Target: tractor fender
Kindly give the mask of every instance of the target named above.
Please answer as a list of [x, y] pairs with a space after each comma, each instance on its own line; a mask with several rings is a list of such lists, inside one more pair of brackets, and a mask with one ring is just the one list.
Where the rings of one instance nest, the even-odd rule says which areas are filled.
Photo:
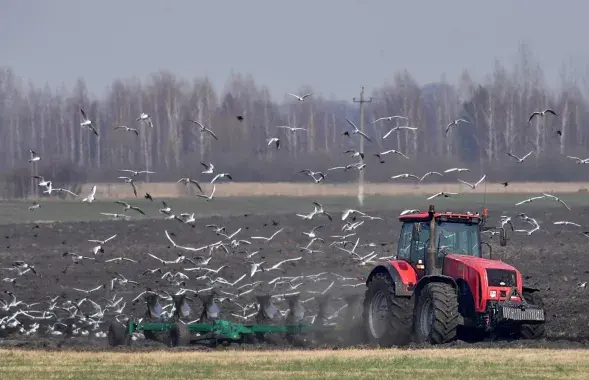
[[431, 275], [429, 276], [425, 276], [420, 279], [417, 285], [414, 290], [415, 300], [416, 305], [418, 300], [420, 293], [424, 286], [430, 283], [435, 282], [439, 282], [447, 284], [453, 287], [458, 296], [459, 290], [458, 286], [456, 282], [452, 277], [443, 275]]
[[395, 296], [401, 296], [410, 297], [413, 293], [414, 289], [418, 282], [417, 272], [407, 262], [400, 260], [392, 260], [378, 265], [373, 268], [366, 280], [367, 287], [371, 281], [373, 276], [378, 273], [385, 273], [389, 275], [393, 282], [394, 286], [394, 292]]

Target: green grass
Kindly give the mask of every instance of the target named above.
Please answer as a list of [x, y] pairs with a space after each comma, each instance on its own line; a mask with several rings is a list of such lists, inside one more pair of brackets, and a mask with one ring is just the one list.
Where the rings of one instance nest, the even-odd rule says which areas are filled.
[[[301, 197], [266, 196], [260, 197], [230, 197], [218, 198], [208, 201], [198, 198], [183, 198], [169, 199], [168, 203], [172, 208], [174, 213], [194, 212], [196, 217], [239, 215], [249, 213], [266, 214], [307, 213], [313, 210], [312, 201], [318, 201], [329, 211], [337, 213], [346, 208], [359, 208], [366, 211], [376, 211], [399, 210], [410, 208], [426, 209], [432, 201], [440, 210], [478, 211], [484, 206], [495, 212], [511, 212], [515, 203], [530, 197], [524, 194], [507, 194], [495, 195], [467, 194], [452, 198], [439, 198], [433, 201], [426, 200], [424, 196], [366, 196], [363, 206], [359, 206], [357, 198], [344, 196], [334, 197], [329, 196], [309, 198]], [[114, 200], [100, 200], [89, 204], [78, 201], [46, 199], [40, 201], [41, 208], [29, 212], [30, 201], [0, 201], [0, 224], [21, 223], [45, 221], [86, 221], [109, 220], [109, 217], [101, 215], [100, 212], [119, 213], [123, 212], [123, 207], [114, 203]], [[143, 209], [148, 216], [144, 216], [131, 210], [126, 213], [134, 219], [160, 218], [164, 216], [157, 210], [163, 206], [159, 200], [153, 202], [141, 199], [126, 199], [126, 201]], [[572, 208], [589, 205], [589, 197], [582, 193], [561, 196]], [[564, 206], [557, 202], [546, 199], [516, 208], [524, 212], [539, 206], [546, 209]]]
[[432, 349], [411, 351], [390, 349], [384, 350], [298, 351], [248, 351], [180, 352], [161, 351], [146, 353], [136, 353], [13, 351], [5, 350], [0, 352], [0, 378], [25, 380], [30, 379], [140, 379], [325, 379], [376, 379], [389, 378], [432, 379], [440, 380], [461, 378], [470, 379], [585, 379], [589, 370], [589, 357], [584, 350], [478, 349]]

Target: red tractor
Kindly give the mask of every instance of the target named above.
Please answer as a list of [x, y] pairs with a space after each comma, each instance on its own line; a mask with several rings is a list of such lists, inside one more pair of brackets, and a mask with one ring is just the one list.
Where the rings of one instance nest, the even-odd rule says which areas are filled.
[[[379, 264], [373, 268], [366, 281], [367, 288], [363, 308], [363, 321], [366, 338], [369, 342], [383, 346], [402, 345], [412, 341], [439, 344], [450, 342], [457, 338], [473, 341], [484, 339], [488, 335], [533, 339], [544, 337], [545, 319], [542, 299], [537, 289], [524, 287], [521, 273], [512, 266], [492, 258], [492, 249], [489, 244], [481, 241], [481, 231], [499, 229], [500, 246], [505, 246], [507, 242], [506, 229], [485, 226], [487, 212], [461, 214], [448, 212], [436, 213], [433, 204], [428, 211], [399, 216], [402, 225], [396, 259]], [[482, 246], [488, 247], [489, 259], [482, 257]]]

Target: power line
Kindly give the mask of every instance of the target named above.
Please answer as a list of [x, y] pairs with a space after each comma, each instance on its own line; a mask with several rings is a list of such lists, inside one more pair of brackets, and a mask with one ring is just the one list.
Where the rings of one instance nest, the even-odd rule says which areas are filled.
[[[364, 99], [364, 86], [361, 87], [360, 99], [358, 100], [354, 97], [352, 102], [360, 104], [360, 129], [363, 134], [364, 132], [364, 104], [372, 102], [373, 98], [371, 96], [368, 100]], [[358, 196], [359, 205], [362, 207], [364, 198], [364, 169], [359, 170], [358, 183]], [[360, 137], [360, 152], [364, 153], [364, 137]], [[360, 157], [360, 162], [363, 163], [363, 159], [364, 158]]]

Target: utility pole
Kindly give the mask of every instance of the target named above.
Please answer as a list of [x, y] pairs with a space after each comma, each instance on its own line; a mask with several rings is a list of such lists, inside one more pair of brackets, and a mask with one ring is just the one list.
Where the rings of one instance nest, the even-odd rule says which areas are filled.
[[[360, 103], [360, 129], [364, 134], [364, 103], [372, 103], [372, 97], [368, 100], [364, 100], [364, 86], [361, 87], [360, 99], [358, 101], [354, 96], [353, 101], [355, 103]], [[364, 194], [364, 171], [363, 169], [359, 171], [358, 182], [358, 195], [357, 195], [360, 206], [363, 206]], [[360, 152], [364, 153], [364, 137], [360, 135]], [[361, 157], [359, 162], [363, 163], [363, 158]]]

